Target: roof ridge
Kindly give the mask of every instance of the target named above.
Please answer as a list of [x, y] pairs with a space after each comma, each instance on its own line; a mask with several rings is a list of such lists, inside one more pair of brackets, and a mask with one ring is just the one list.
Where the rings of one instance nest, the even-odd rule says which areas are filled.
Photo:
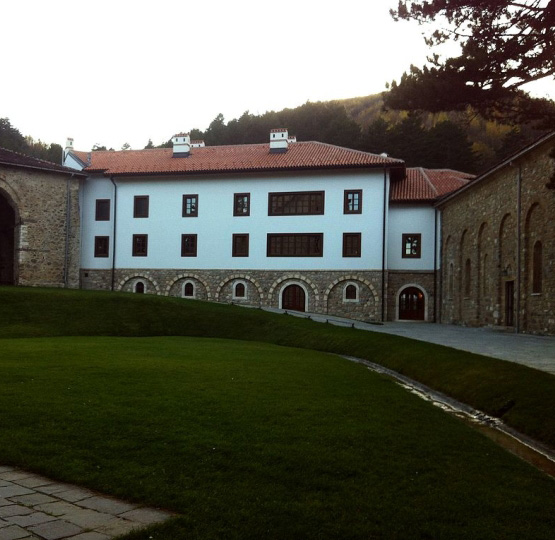
[[439, 197], [439, 192], [435, 185], [433, 183], [428, 175], [428, 169], [421, 168], [424, 178], [435, 194], [437, 198], [438, 195]]

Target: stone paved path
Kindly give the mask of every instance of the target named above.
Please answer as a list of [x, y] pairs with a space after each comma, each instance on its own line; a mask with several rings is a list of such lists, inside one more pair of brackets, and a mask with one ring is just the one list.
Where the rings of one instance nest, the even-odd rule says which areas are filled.
[[0, 467], [0, 540], [28, 540], [32, 539], [53, 540], [65, 539], [72, 540], [107, 540], [135, 529], [163, 521], [174, 516], [169, 512], [143, 507], [100, 495], [89, 490], [63, 483], [55, 482], [44, 477], [9, 467]]

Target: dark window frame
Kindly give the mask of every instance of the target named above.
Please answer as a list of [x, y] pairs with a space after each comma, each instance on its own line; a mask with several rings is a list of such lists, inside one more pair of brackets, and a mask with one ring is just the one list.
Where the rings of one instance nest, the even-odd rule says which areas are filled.
[[[362, 214], [362, 201], [363, 191], [360, 189], [356, 190], [344, 190], [344, 208], [343, 210], [344, 214]], [[349, 197], [352, 193], [358, 195], [357, 205], [357, 209], [349, 209], [350, 204]], [[354, 201], [352, 204], [354, 205]]]
[[[184, 283], [183, 288], [182, 294], [184, 298], [194, 298], [195, 296], [195, 285], [192, 281], [188, 281]], [[187, 294], [187, 290], [190, 285], [191, 290], [191, 294]]]
[[[232, 257], [249, 257], [249, 233], [239, 233], [237, 234], [232, 234]], [[243, 246], [238, 245], [244, 240]], [[241, 250], [241, 246], [243, 249]]]
[[[234, 299], [239, 299], [239, 298], [243, 299], [247, 298], [247, 288], [245, 283], [241, 281], [233, 284], [233, 295], [232, 295]], [[241, 287], [242, 289], [242, 293], [244, 294], [237, 294], [238, 288]]]
[[[138, 196], [134, 196], [133, 217], [136, 218], [149, 218], [149, 195], [140, 195]], [[141, 202], [145, 202], [145, 206], [141, 208]]]
[[[358, 297], [359, 295], [359, 291], [356, 285], [352, 283], [348, 283], [345, 287], [344, 299], [346, 300], [355, 301], [359, 299]], [[354, 294], [351, 293], [351, 291], [354, 291]]]
[[[325, 191], [320, 191], [277, 192], [270, 192], [268, 195], [268, 216], [288, 216], [311, 215], [324, 215], [325, 209]], [[300, 198], [308, 195], [308, 201], [304, 202]], [[321, 197], [320, 201], [313, 200], [311, 197], [317, 198]], [[302, 209], [306, 206], [306, 211], [296, 211]], [[290, 198], [287, 202], [285, 198]], [[279, 204], [279, 199], [283, 200]], [[288, 209], [287, 213], [284, 209]]]
[[[342, 257], [361, 258], [361, 233], [343, 233], [343, 242]], [[352, 243], [353, 240], [357, 240], [355, 244]]]
[[[94, 258], [105, 258], [109, 257], [109, 236], [94, 236]], [[105, 243], [105, 245], [102, 244]]]
[[[250, 193], [234, 193], [234, 197], [233, 216], [238, 217], [243, 217], [250, 216]], [[240, 205], [238, 202], [242, 200], [245, 202]]]
[[[181, 234], [181, 257], [197, 257], [198, 247], [198, 234]], [[192, 239], [193, 243], [192, 247], [186, 245], [188, 240]]]
[[[421, 233], [402, 233], [402, 258], [421, 258], [422, 242], [421, 236], [422, 237]], [[414, 248], [414, 241], [416, 241], [416, 246], [415, 253], [407, 253], [407, 245], [410, 241]]]
[[96, 199], [95, 214], [95, 221], [110, 221], [111, 205], [111, 199]]
[[[132, 247], [132, 257], [148, 257], [148, 234], [133, 234]], [[140, 241], [144, 243], [144, 246], [139, 245]]]
[[[324, 233], [267, 233], [267, 257], [323, 257], [324, 247]], [[311, 249], [319, 244], [320, 246], [319, 251]], [[287, 252], [292, 246], [294, 253]], [[304, 247], [308, 248], [305, 250], [301, 249]], [[279, 239], [279, 245], [276, 244]], [[306, 238], [306, 242], [302, 241]], [[292, 239], [293, 243], [289, 240]]]
[[[186, 218], [193, 217], [198, 217], [199, 194], [184, 194], [182, 200], [182, 217]], [[194, 207], [194, 211], [187, 212], [188, 206], [188, 200], [195, 198]]]

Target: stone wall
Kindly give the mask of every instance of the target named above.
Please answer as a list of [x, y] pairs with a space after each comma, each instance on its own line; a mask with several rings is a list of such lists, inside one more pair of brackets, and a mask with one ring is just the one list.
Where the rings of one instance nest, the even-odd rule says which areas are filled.
[[[284, 288], [290, 284], [299, 284], [306, 292], [309, 312], [331, 314], [366, 321], [376, 321], [381, 319], [381, 272], [377, 271], [350, 272], [338, 271], [261, 271], [207, 270], [117, 269], [114, 274], [114, 290], [119, 291], [134, 292], [137, 282], [141, 281], [145, 286], [145, 293], [179, 297], [183, 297], [183, 288], [186, 282], [193, 283], [196, 299], [254, 306], [280, 307], [280, 297]], [[111, 290], [112, 274], [110, 270], [81, 269], [82, 288], [90, 289]], [[239, 282], [245, 284], [246, 298], [234, 297], [234, 285]], [[357, 291], [356, 299], [345, 299], [345, 288], [352, 283]]]
[[399, 296], [403, 289], [409, 286], [413, 286], [421, 289], [424, 294], [426, 300], [425, 305], [425, 321], [430, 322], [434, 321], [436, 310], [436, 297], [434, 287], [434, 272], [419, 271], [421, 272], [393, 271], [389, 270], [388, 275], [387, 316], [387, 320], [392, 321], [398, 320]]
[[15, 253], [13, 282], [18, 285], [66, 287], [79, 288], [80, 243], [79, 179], [66, 174], [29, 169], [10, 167], [0, 167], [0, 195], [15, 211], [14, 247]]
[[[513, 162], [505, 164], [441, 206], [442, 214], [443, 263], [441, 321], [472, 326], [485, 325], [499, 325], [525, 332], [555, 334], [555, 223], [552, 218], [555, 214], [555, 186], [547, 187], [555, 168], [554, 160], [548, 155], [555, 146], [555, 139], [551, 139], [531, 149]], [[533, 251], [538, 242], [541, 248], [541, 292], [533, 292]], [[518, 194], [519, 176], [521, 180], [520, 205]]]

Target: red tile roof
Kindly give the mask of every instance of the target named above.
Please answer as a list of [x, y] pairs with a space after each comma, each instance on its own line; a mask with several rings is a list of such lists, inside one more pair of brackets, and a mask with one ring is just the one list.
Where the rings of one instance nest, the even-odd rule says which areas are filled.
[[36, 169], [48, 172], [53, 172], [73, 175], [77, 174], [81, 175], [81, 173], [73, 169], [47, 161], [25, 155], [20, 153], [5, 149], [0, 147], [0, 164], [15, 167], [31, 169]]
[[391, 182], [390, 191], [390, 202], [396, 203], [419, 202], [431, 202], [465, 185], [474, 178], [474, 175], [448, 169], [439, 169], [407, 168], [406, 177], [402, 180], [395, 181]]
[[[294, 170], [389, 167], [404, 169], [404, 161], [318, 142], [298, 142], [289, 145], [287, 152], [279, 154], [270, 153], [268, 144], [252, 144], [193, 148], [189, 157], [173, 158], [173, 149], [165, 148], [119, 151], [95, 151], [91, 153], [91, 163], [85, 168], [85, 172], [101, 172], [108, 176], [151, 175], [219, 173], [275, 171]], [[75, 151], [75, 155], [86, 164], [90, 153]]]

